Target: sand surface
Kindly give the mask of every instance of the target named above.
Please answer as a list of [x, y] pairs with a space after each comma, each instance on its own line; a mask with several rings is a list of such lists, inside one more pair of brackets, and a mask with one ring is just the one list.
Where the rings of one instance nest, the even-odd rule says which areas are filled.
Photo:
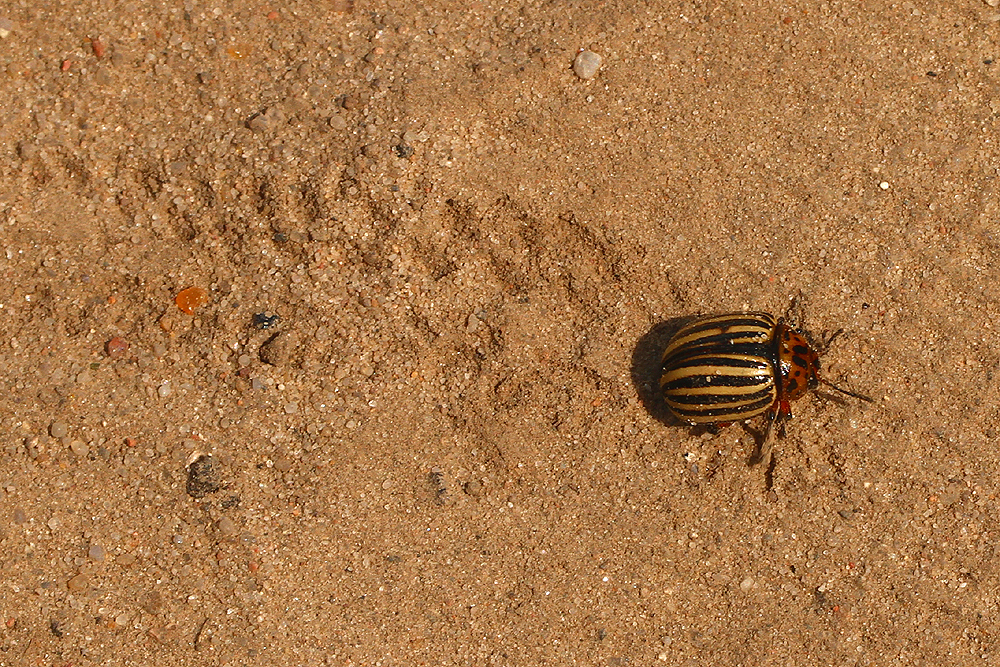
[[[1000, 111], [1000, 10], [991, 2], [355, 2], [11, 2], [0, 16], [0, 665], [374, 665], [988, 665], [1000, 660], [998, 469], [998, 115]], [[754, 441], [739, 425], [702, 435], [666, 422], [652, 386], [666, 321], [701, 313], [760, 310], [781, 314], [798, 294], [803, 326], [818, 334], [845, 328], [823, 358], [825, 376], [875, 401], [800, 399], [770, 471], [747, 465]], [[572, 68], [581, 48], [601, 57], [597, 73]], [[193, 286], [204, 300], [180, 301], [177, 294]]]

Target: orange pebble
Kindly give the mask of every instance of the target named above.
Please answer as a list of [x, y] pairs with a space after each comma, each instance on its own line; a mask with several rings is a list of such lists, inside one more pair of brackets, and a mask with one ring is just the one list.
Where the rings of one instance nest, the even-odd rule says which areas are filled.
[[204, 305], [208, 302], [208, 292], [200, 287], [190, 287], [181, 291], [175, 298], [175, 302], [179, 309], [189, 315], [193, 315], [196, 309]]

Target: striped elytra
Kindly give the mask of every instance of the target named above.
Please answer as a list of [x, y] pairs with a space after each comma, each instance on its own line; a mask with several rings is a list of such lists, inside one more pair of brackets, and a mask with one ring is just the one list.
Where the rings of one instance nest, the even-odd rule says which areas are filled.
[[[781, 378], [782, 366], [779, 356], [780, 339], [785, 331], [796, 333], [767, 313], [737, 313], [698, 318], [680, 329], [670, 341], [663, 353], [660, 385], [667, 405], [676, 418], [691, 424], [706, 424], [742, 421], [770, 412], [783, 399]], [[797, 360], [789, 360], [788, 371], [815, 377], [818, 361], [812, 369], [796, 367]], [[819, 355], [800, 355], [804, 363]]]

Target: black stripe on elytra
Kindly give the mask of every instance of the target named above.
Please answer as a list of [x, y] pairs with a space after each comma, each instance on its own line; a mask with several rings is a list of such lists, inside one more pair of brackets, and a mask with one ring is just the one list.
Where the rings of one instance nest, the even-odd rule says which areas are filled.
[[757, 327], [768, 332], [773, 328], [774, 324], [773, 320], [758, 317], [748, 316], [750, 317], [726, 318], [711, 318], [704, 321], [696, 321], [685, 327], [678, 332], [680, 335], [684, 336], [711, 329], [721, 329], [728, 330], [734, 327]]
[[714, 356], [709, 354], [704, 350], [685, 350], [683, 354], [676, 354], [664, 360], [662, 367], [664, 373], [689, 367], [700, 367], [765, 368], [769, 365], [768, 348], [764, 346], [754, 344], [745, 346], [735, 346], [724, 351], [717, 350], [716, 353], [730, 355], [740, 355], [747, 358]]
[[699, 388], [720, 387], [752, 387], [758, 385], [764, 385], [773, 386], [773, 379], [763, 374], [750, 376], [728, 375], [696, 374], [669, 380], [661, 386], [664, 391], [676, 391]]
[[727, 350], [740, 345], [764, 345], [767, 341], [767, 333], [759, 332], [726, 332], [706, 335], [696, 339], [686, 341], [676, 350], [714, 348], [723, 348]]
[[672, 410], [682, 417], [686, 416], [695, 417], [706, 417], [735, 416], [753, 412], [758, 412], [767, 408], [773, 403], [773, 396], [769, 396], [765, 398], [750, 404], [735, 406], [728, 406], [705, 409], [687, 408], [671, 406]]
[[666, 394], [666, 401], [672, 406], [676, 404], [694, 408], [699, 405], [708, 407], [723, 404], [751, 401], [755, 403], [765, 400], [774, 401], [774, 389], [772, 384], [755, 392], [730, 394], [723, 393], [717, 394]]

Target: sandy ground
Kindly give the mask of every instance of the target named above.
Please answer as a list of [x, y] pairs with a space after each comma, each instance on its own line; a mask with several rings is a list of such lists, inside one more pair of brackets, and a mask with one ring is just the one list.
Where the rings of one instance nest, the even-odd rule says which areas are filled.
[[[0, 7], [0, 446], [0, 665], [987, 665], [1000, 660], [998, 470], [998, 114], [1000, 110], [1000, 17], [992, 2], [441, 2], [312, 2], [60, 3], [43, 0]], [[799, 400], [771, 472], [746, 465], [753, 441], [738, 425], [703, 435], [664, 422], [651, 389], [665, 321], [694, 314], [752, 309], [781, 313], [798, 293], [810, 331], [847, 330], [823, 357], [827, 377], [874, 398], [874, 403]], [[582, 48], [603, 58], [596, 75], [583, 79], [571, 66]], [[183, 313], [174, 298], [190, 286], [204, 290], [207, 301]]]

